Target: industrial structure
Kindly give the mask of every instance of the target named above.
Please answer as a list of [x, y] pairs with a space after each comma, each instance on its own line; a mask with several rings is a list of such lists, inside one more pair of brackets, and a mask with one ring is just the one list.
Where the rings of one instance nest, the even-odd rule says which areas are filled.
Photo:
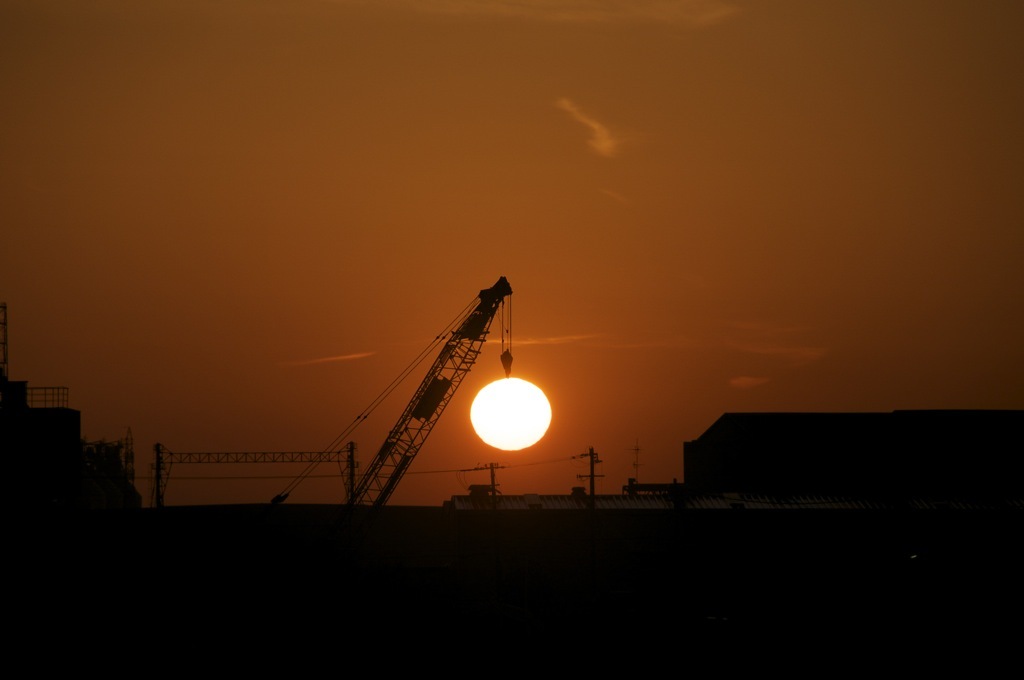
[[[491, 288], [481, 290], [475, 299], [445, 331], [438, 335], [421, 357], [439, 345], [440, 351], [384, 442], [361, 476], [357, 474], [358, 464], [355, 457], [355, 443], [351, 441], [339, 446], [381, 401], [380, 397], [322, 452], [173, 452], [158, 442], [155, 446], [153, 506], [163, 507], [172, 464], [227, 463], [306, 463], [305, 471], [294, 479], [287, 488], [272, 499], [272, 503], [283, 503], [292, 490], [319, 464], [324, 462], [345, 463], [346, 504], [350, 509], [358, 506], [383, 507], [387, 502], [480, 354], [496, 315], [505, 309], [505, 301], [512, 293], [511, 286], [503, 275]], [[502, 362], [506, 375], [511, 375], [510, 309], [507, 316], [501, 316]], [[395, 380], [392, 389], [401, 381]]]
[[[306, 464], [306, 472], [296, 478], [290, 487], [270, 500], [275, 504], [286, 501], [290, 490], [321, 462], [344, 463], [345, 507], [352, 509], [363, 506], [379, 508], [385, 505], [480, 354], [496, 316], [501, 320], [501, 360], [507, 378], [511, 375], [511, 311], [505, 305], [513, 290], [504, 275], [491, 287], [480, 290], [478, 296], [432, 344], [440, 350], [393, 428], [360, 477], [354, 442], [337, 445], [367, 417], [369, 408], [327, 450], [311, 452], [173, 452], [161, 443], [155, 443], [150, 505], [155, 508], [164, 508], [167, 488], [175, 465], [212, 464]], [[23, 471], [39, 487], [27, 489], [29, 500], [50, 497], [57, 505], [71, 507], [101, 507], [121, 505], [88, 499], [82, 485], [104, 487], [111, 496], [110, 487], [126, 486], [127, 508], [140, 505], [134, 486], [134, 446], [130, 427], [124, 439], [117, 442], [85, 442], [80, 440], [80, 412], [69, 408], [67, 387], [28, 388], [27, 383], [8, 380], [7, 312], [5, 303], [0, 308], [0, 348], [3, 354], [0, 369], [0, 433], [5, 450], [19, 453], [18, 460], [33, 468]], [[590, 491], [593, 498], [597, 455], [590, 448]], [[498, 494], [491, 466], [492, 484], [485, 490], [493, 500]], [[474, 499], [486, 487], [479, 486], [473, 492]]]
[[[1020, 455], [1024, 410], [906, 410], [872, 413], [725, 413], [700, 436], [683, 444], [682, 481], [641, 485], [631, 478], [618, 494], [596, 495], [598, 453], [588, 448], [589, 472], [567, 495], [500, 494], [491, 465], [491, 485], [476, 485], [438, 507], [384, 507], [480, 351], [492, 322], [511, 290], [503, 277], [480, 296], [443, 339], [443, 347], [381, 448], [360, 478], [351, 441], [319, 453], [179, 454], [157, 445], [157, 472], [165, 484], [172, 463], [242, 462], [251, 463], [346, 461], [347, 499], [331, 505], [287, 505], [283, 496], [259, 505], [141, 508], [135, 490], [132, 433], [116, 444], [81, 441], [79, 411], [68, 408], [67, 388], [34, 388], [8, 378], [6, 305], [0, 306], [0, 439], [25, 507], [82, 510], [74, 513], [37, 513], [36, 522], [21, 523], [13, 548], [26, 567], [21, 582], [60, 601], [61, 612], [98, 612], [111, 625], [123, 625], [123, 613], [97, 604], [91, 593], [148, 589], [187, 614], [189, 639], [215, 639], [227, 630], [259, 640], [272, 623], [275, 636], [294, 634], [297, 645], [322, 630], [324, 644], [335, 645], [340, 632], [329, 626], [279, 626], [277, 622], [321, 620], [324, 612], [343, 612], [346, 640], [363, 631], [376, 641], [383, 631], [443, 630], [544, 641], [598, 619], [621, 640], [669, 634], [681, 639], [712, 630], [732, 635], [773, 630], [902, 636], [909, 628], [937, 636], [967, 629], [998, 639], [1006, 613], [1024, 608], [1019, 537], [1024, 524], [1024, 458]], [[338, 517], [374, 512], [373, 528], [356, 543], [338, 542]], [[115, 479], [121, 496], [90, 492]], [[177, 620], [151, 629], [166, 636], [181, 631]], [[295, 598], [297, 587], [316, 591], [308, 601]], [[502, 353], [508, 374], [512, 352]]]
[[122, 439], [113, 442], [101, 441], [86, 442], [82, 439], [80, 411], [69, 407], [69, 389], [62, 386], [31, 387], [27, 381], [11, 380], [9, 370], [7, 303], [0, 304], [0, 446], [11, 481], [5, 493], [19, 506], [28, 509], [83, 509], [140, 507], [140, 497], [134, 485], [134, 446], [130, 427]]
[[[357, 465], [355, 457], [356, 446], [354, 442], [350, 442], [341, 450], [330, 449], [318, 452], [172, 452], [160, 443], [154, 445], [153, 479], [151, 505], [155, 507], [164, 507], [167, 487], [170, 480], [173, 464], [252, 464], [289, 464], [302, 463], [312, 467], [324, 462], [333, 463], [344, 463], [346, 487], [350, 489]], [[281, 502], [286, 499], [284, 495], [278, 495], [272, 502]]]
[[[454, 328], [444, 340], [441, 350], [395, 425], [359, 480], [348, 500], [348, 506], [365, 505], [380, 507], [385, 505], [469, 371], [475, 363], [485, 341], [494, 317], [512, 291], [507, 279], [503, 275], [492, 287], [480, 291], [476, 304], [454, 324]], [[509, 349], [501, 353], [506, 375], [510, 374], [512, 357]]]

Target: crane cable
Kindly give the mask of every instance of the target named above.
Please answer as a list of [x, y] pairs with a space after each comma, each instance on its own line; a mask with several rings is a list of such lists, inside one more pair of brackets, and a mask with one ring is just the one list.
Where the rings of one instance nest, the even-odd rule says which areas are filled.
[[[460, 326], [477, 305], [478, 295], [439, 333], [435, 337], [405, 369], [341, 432], [321, 453], [325, 454], [340, 449], [341, 443], [350, 437], [357, 427], [365, 421], [369, 416], [430, 354], [450, 336], [454, 329]], [[311, 475], [312, 471], [323, 461], [313, 461], [285, 487], [283, 491], [271, 500], [275, 503], [282, 502], [301, 482]]]
[[[506, 316], [505, 306], [506, 302], [502, 299], [500, 321], [502, 327], [501, 332], [501, 346], [502, 350], [500, 358], [502, 364], [507, 378], [511, 378], [511, 368], [513, 359], [511, 350], [512, 344], [511, 338], [512, 332], [512, 315], [511, 296], [508, 297], [508, 310]], [[508, 337], [507, 347], [506, 344], [506, 333]]]
[[[508, 311], [505, 315], [505, 300], [501, 301], [502, 311], [501, 317], [502, 331], [501, 347], [504, 354], [506, 350], [511, 353], [512, 345], [512, 300], [510, 295], [508, 298]], [[505, 338], [506, 334], [508, 336], [507, 349]]]

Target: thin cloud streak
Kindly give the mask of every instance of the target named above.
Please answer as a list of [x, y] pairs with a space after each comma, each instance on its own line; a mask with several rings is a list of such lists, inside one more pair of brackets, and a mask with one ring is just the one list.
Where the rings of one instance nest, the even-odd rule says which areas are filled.
[[[657, 349], [669, 349], [690, 348], [698, 346], [692, 339], [683, 337], [645, 341], [624, 341], [606, 340], [607, 334], [582, 334], [578, 335], [555, 336], [536, 338], [516, 339], [515, 345], [546, 345], [589, 344], [590, 346], [618, 350]], [[498, 339], [487, 341], [493, 343], [499, 343]]]
[[[601, 336], [594, 334], [585, 334], [583, 335], [553, 336], [541, 338], [535, 338], [517, 339], [515, 345], [558, 345], [584, 342]], [[498, 339], [488, 341], [494, 343], [500, 342]]]
[[769, 356], [778, 356], [787, 358], [790, 364], [795, 366], [809, 364], [821, 359], [828, 352], [822, 347], [810, 347], [775, 345], [747, 343], [733, 343], [732, 346], [737, 350], [748, 353]]
[[[707, 344], [689, 337], [681, 336], [673, 338], [644, 340], [618, 341], [609, 338], [604, 334], [580, 334], [571, 335], [516, 339], [515, 345], [550, 345], [581, 344], [585, 343], [610, 349], [623, 350], [697, 348]], [[749, 341], [727, 341], [726, 345], [738, 351], [751, 354], [782, 357], [792, 366], [800, 366], [818, 361], [828, 353], [827, 349], [820, 347], [804, 346], [766, 341], [759, 342]], [[487, 343], [498, 344], [500, 339], [490, 339]], [[750, 382], [746, 377], [741, 381]], [[768, 379], [757, 378], [762, 382]]]
[[464, 16], [511, 18], [539, 21], [573, 23], [651, 23], [689, 26], [695, 28], [706, 28], [728, 21], [740, 12], [737, 6], [721, 0], [372, 0], [354, 0], [359, 4], [370, 4], [378, 6], [405, 7], [428, 13]]
[[751, 389], [765, 384], [769, 382], [769, 379], [764, 377], [742, 376], [738, 376], [729, 380], [729, 386], [739, 389]]
[[600, 345], [606, 348], [620, 350], [668, 349], [693, 348], [700, 344], [689, 338], [681, 337], [676, 338], [660, 339], [654, 339], [647, 341], [613, 342]]
[[591, 133], [591, 137], [588, 143], [594, 151], [600, 155], [613, 158], [617, 153], [621, 142], [615, 138], [606, 126], [583, 112], [574, 102], [567, 98], [561, 98], [556, 102], [556, 106], [565, 111], [575, 120], [589, 129]]
[[619, 203], [626, 204], [630, 202], [628, 198], [617, 192], [607, 189], [603, 189], [602, 192], [609, 197]]
[[304, 366], [356, 360], [373, 356], [374, 352], [359, 353], [320, 358], [308, 360], [281, 362], [285, 366]]
[[773, 327], [765, 325], [750, 323], [736, 323], [734, 328], [752, 337], [741, 340], [732, 340], [727, 343], [735, 349], [742, 352], [767, 356], [776, 356], [786, 358], [791, 366], [801, 366], [818, 361], [829, 352], [826, 348], [799, 344], [786, 341], [782, 338], [807, 330], [802, 328], [786, 327]]

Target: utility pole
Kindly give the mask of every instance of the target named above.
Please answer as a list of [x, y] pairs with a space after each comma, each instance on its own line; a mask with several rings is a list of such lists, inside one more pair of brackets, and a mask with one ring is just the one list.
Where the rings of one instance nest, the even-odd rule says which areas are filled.
[[[490, 484], [485, 486], [487, 495], [490, 499], [491, 506], [496, 508], [497, 504], [498, 486], [496, 482], [496, 477], [495, 470], [507, 467], [497, 463], [488, 463], [488, 464], [472, 468], [470, 471], [490, 470]], [[470, 485], [471, 495], [475, 495], [476, 491], [484, 487], [481, 485]]]
[[639, 459], [640, 449], [639, 444], [637, 440], [633, 449], [632, 450], [634, 458], [633, 466], [634, 470], [634, 479], [639, 483], [639, 469], [640, 465]]
[[494, 462], [474, 468], [472, 470], [481, 470], [486, 469], [490, 471], [490, 482], [487, 495], [491, 510], [491, 528], [494, 562], [493, 587], [493, 599], [497, 603], [502, 602], [502, 592], [503, 582], [501, 534], [497, 509], [497, 496], [496, 469], [506, 467]]
[[492, 504], [496, 506], [497, 487], [496, 480], [495, 470], [501, 467], [505, 467], [495, 463], [490, 463], [485, 467], [490, 469], [490, 495], [492, 499]]
[[346, 485], [346, 500], [352, 497], [354, 493], [355, 478], [356, 476], [355, 472], [358, 466], [355, 457], [355, 443], [350, 441], [347, 446], [347, 454], [346, 461], [348, 472], [348, 477]]
[[165, 483], [164, 476], [164, 464], [162, 454], [162, 447], [159, 442], [154, 445], [154, 456], [155, 460], [153, 468], [154, 474], [154, 480], [152, 490], [152, 503], [155, 508], [163, 508], [163, 491]]
[[595, 474], [595, 470], [596, 464], [603, 462], [599, 458], [593, 447], [590, 446], [587, 453], [582, 454], [581, 457], [585, 457], [590, 459], [589, 465], [590, 471], [589, 475], [577, 475], [579, 479], [589, 478], [589, 506], [592, 511], [595, 507], [595, 478], [604, 476]]
[[588, 498], [590, 541], [590, 582], [591, 598], [595, 596], [597, 580], [597, 545], [595, 480], [598, 476], [595, 471], [596, 465], [601, 462], [592, 445], [582, 457], [589, 457], [589, 475], [578, 475], [578, 478], [589, 477], [589, 494]]
[[7, 320], [7, 305], [5, 301], [0, 304], [0, 380], [6, 381], [9, 377], [8, 368]]

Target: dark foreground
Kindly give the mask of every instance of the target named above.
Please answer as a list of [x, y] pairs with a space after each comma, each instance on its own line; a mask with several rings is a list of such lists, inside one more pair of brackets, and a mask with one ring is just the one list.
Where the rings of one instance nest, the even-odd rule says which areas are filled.
[[824, 657], [836, 666], [974, 663], [974, 670], [1015, 656], [1020, 643], [1022, 603], [1019, 512], [900, 516], [867, 513], [789, 514], [664, 512], [531, 514], [472, 513], [457, 517], [441, 508], [388, 508], [368, 522], [332, 506], [259, 505], [95, 511], [38, 516], [17, 523], [9, 556], [9, 614], [18, 640], [47, 641], [54, 663], [115, 658], [184, 669], [191, 664], [271, 672], [315, 660], [333, 674], [360, 662], [384, 671], [407, 665], [465, 673], [462, 659], [485, 656], [507, 668], [537, 664], [552, 656], [566, 663], [550, 669], [607, 670], [643, 659], [679, 667], [696, 662], [791, 669]]

